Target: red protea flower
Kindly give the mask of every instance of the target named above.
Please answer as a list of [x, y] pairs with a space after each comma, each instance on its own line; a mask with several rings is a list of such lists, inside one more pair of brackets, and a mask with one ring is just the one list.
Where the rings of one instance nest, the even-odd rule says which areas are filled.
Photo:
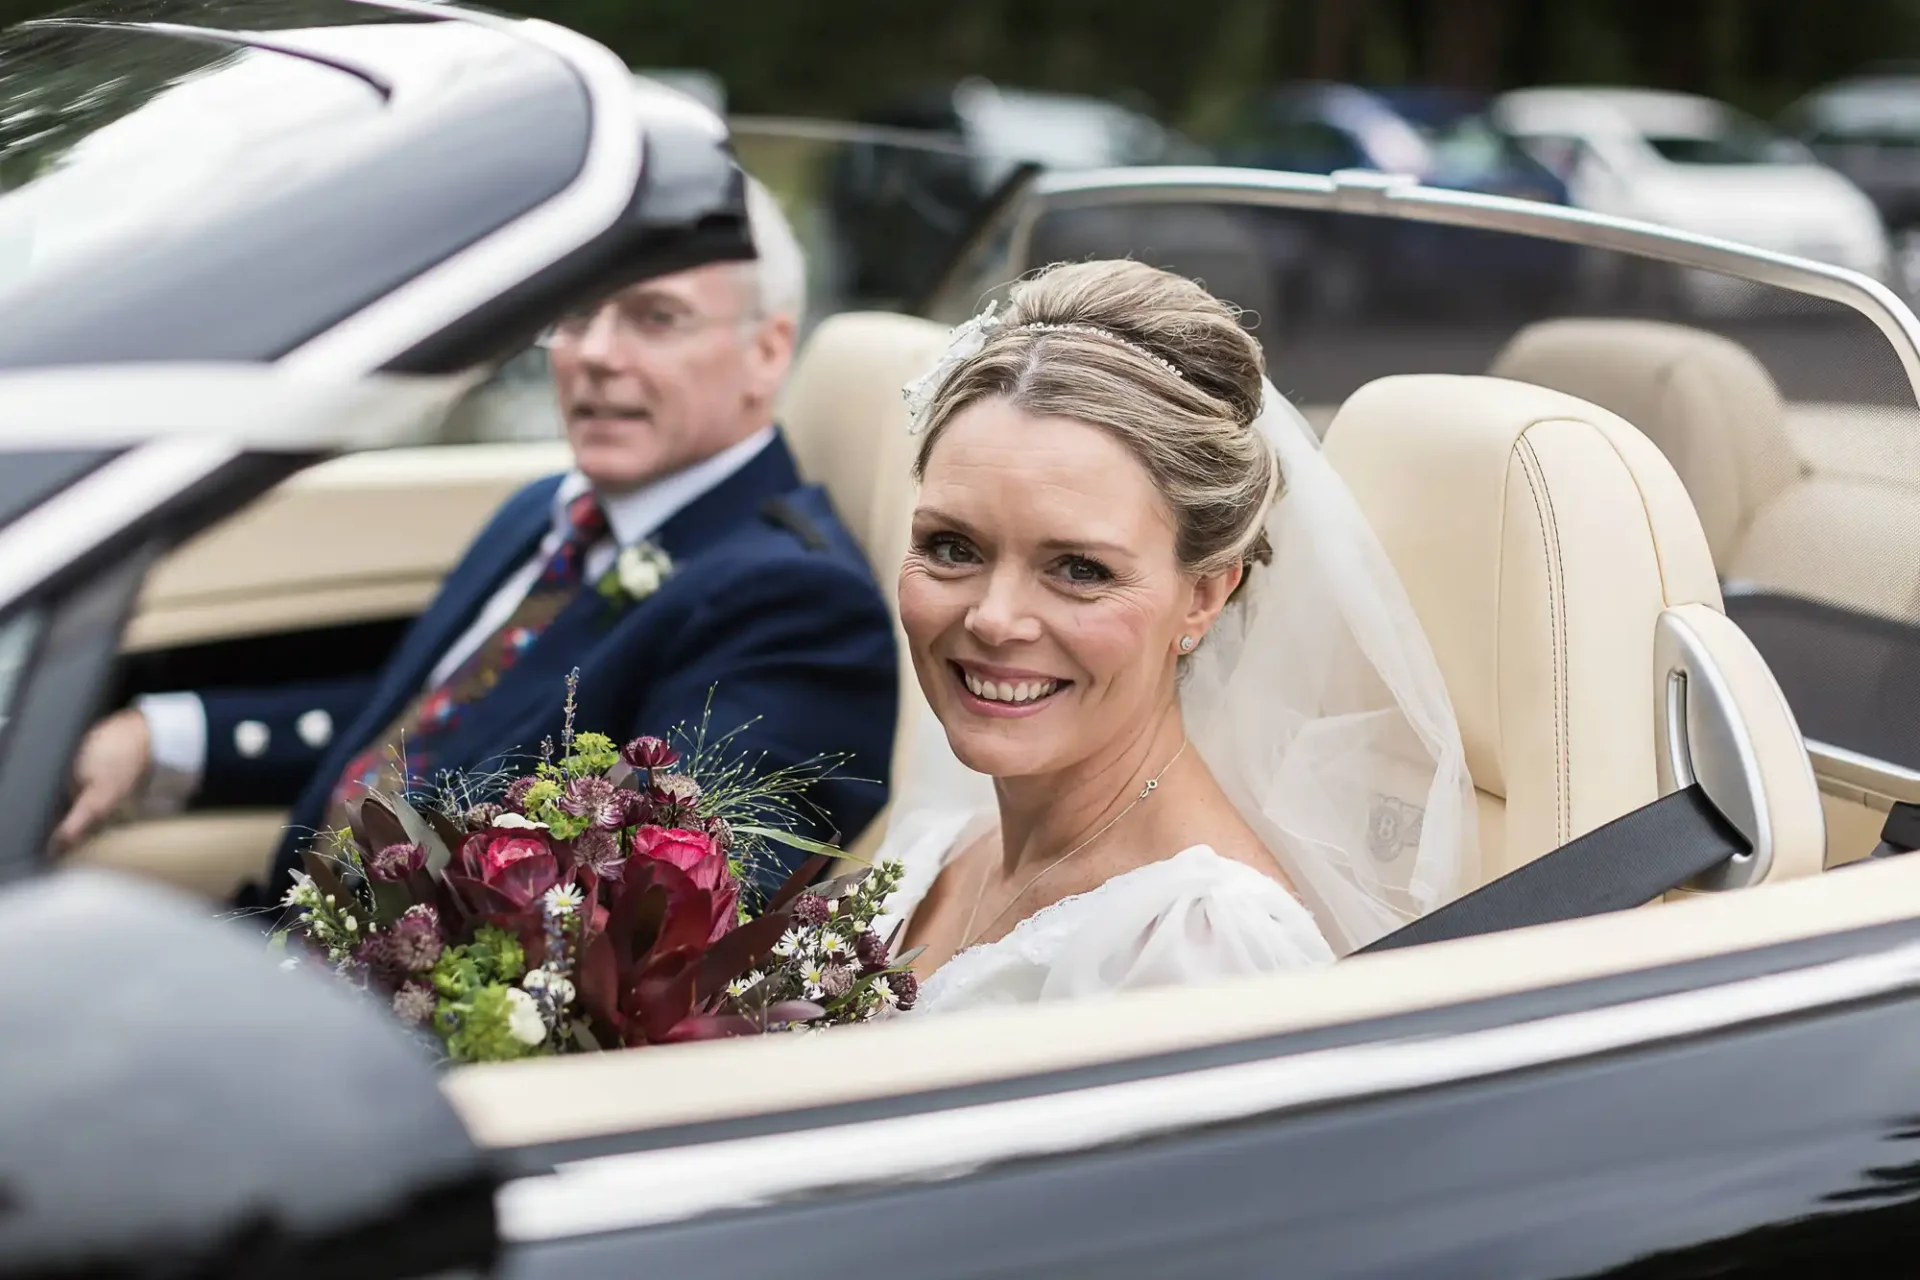
[[678, 755], [665, 740], [650, 736], [641, 736], [627, 743], [621, 753], [623, 760], [634, 769], [650, 771], [671, 768], [680, 761]]
[[711, 940], [716, 940], [736, 923], [736, 909], [740, 887], [729, 866], [725, 854], [706, 833], [682, 829], [647, 826], [636, 829], [631, 862], [656, 861], [668, 863], [686, 874], [696, 887], [714, 896]]
[[462, 845], [456, 859], [458, 873], [449, 868], [448, 881], [464, 892], [471, 907], [490, 915], [521, 913], [536, 906], [539, 897], [560, 880], [560, 859], [543, 833], [519, 828], [496, 828], [473, 835]]

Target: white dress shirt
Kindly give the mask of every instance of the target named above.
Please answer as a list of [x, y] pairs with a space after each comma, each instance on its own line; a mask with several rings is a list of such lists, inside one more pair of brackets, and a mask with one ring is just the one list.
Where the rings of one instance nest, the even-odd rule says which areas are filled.
[[[676, 514], [743, 468], [773, 442], [776, 428], [769, 426], [712, 457], [630, 492], [601, 498], [611, 534], [588, 549], [584, 565], [585, 581], [595, 582], [612, 566], [620, 550], [651, 536]], [[198, 789], [206, 762], [208, 725], [204, 705], [195, 693], [145, 695], [134, 702], [150, 729], [152, 767], [142, 806], [150, 814], [179, 809]], [[590, 487], [586, 477], [576, 471], [564, 477], [553, 498], [550, 528], [535, 553], [497, 588], [473, 621], [433, 666], [425, 688], [440, 684], [515, 612], [568, 534], [567, 506]]]

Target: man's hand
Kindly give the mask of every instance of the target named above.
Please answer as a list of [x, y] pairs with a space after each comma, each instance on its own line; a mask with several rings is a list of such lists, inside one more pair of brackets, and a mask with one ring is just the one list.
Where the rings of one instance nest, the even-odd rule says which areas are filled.
[[83, 740], [74, 765], [74, 781], [77, 795], [71, 808], [54, 834], [55, 849], [64, 854], [93, 832], [142, 785], [151, 763], [151, 739], [146, 719], [136, 710], [123, 710], [98, 722]]

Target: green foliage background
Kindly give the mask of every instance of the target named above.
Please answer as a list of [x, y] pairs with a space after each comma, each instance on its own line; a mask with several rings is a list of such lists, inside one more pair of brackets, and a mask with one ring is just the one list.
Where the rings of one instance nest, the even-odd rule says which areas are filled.
[[[1722, 96], [1769, 115], [1811, 86], [1879, 60], [1920, 56], [1920, 0], [1180, 0], [948, 0], [524, 0], [499, 6], [572, 26], [608, 44], [635, 66], [707, 68], [722, 76], [736, 112], [845, 115], [920, 84], [976, 73], [1011, 84], [1092, 92], [1136, 101], [1197, 132], [1248, 91], [1279, 79], [1304, 76], [1497, 88], [1526, 83], [1600, 81], [1684, 87]], [[0, 23], [65, 8], [56, 0], [0, 0]]]

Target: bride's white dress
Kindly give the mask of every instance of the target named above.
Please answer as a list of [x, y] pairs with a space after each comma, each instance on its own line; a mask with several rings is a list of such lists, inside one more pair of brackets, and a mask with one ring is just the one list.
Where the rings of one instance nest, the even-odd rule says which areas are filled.
[[[1019, 922], [1003, 938], [963, 950], [934, 973], [922, 986], [915, 1009], [928, 1012], [1074, 998], [1127, 989], [1208, 982], [1220, 978], [1329, 964], [1335, 955], [1309, 912], [1277, 880], [1200, 844], [1109, 879], [1092, 890], [1061, 899]], [[910, 918], [954, 853], [967, 846], [978, 829], [967, 813], [946, 813], [887, 850], [902, 862], [902, 878], [879, 925], [882, 936]]]

